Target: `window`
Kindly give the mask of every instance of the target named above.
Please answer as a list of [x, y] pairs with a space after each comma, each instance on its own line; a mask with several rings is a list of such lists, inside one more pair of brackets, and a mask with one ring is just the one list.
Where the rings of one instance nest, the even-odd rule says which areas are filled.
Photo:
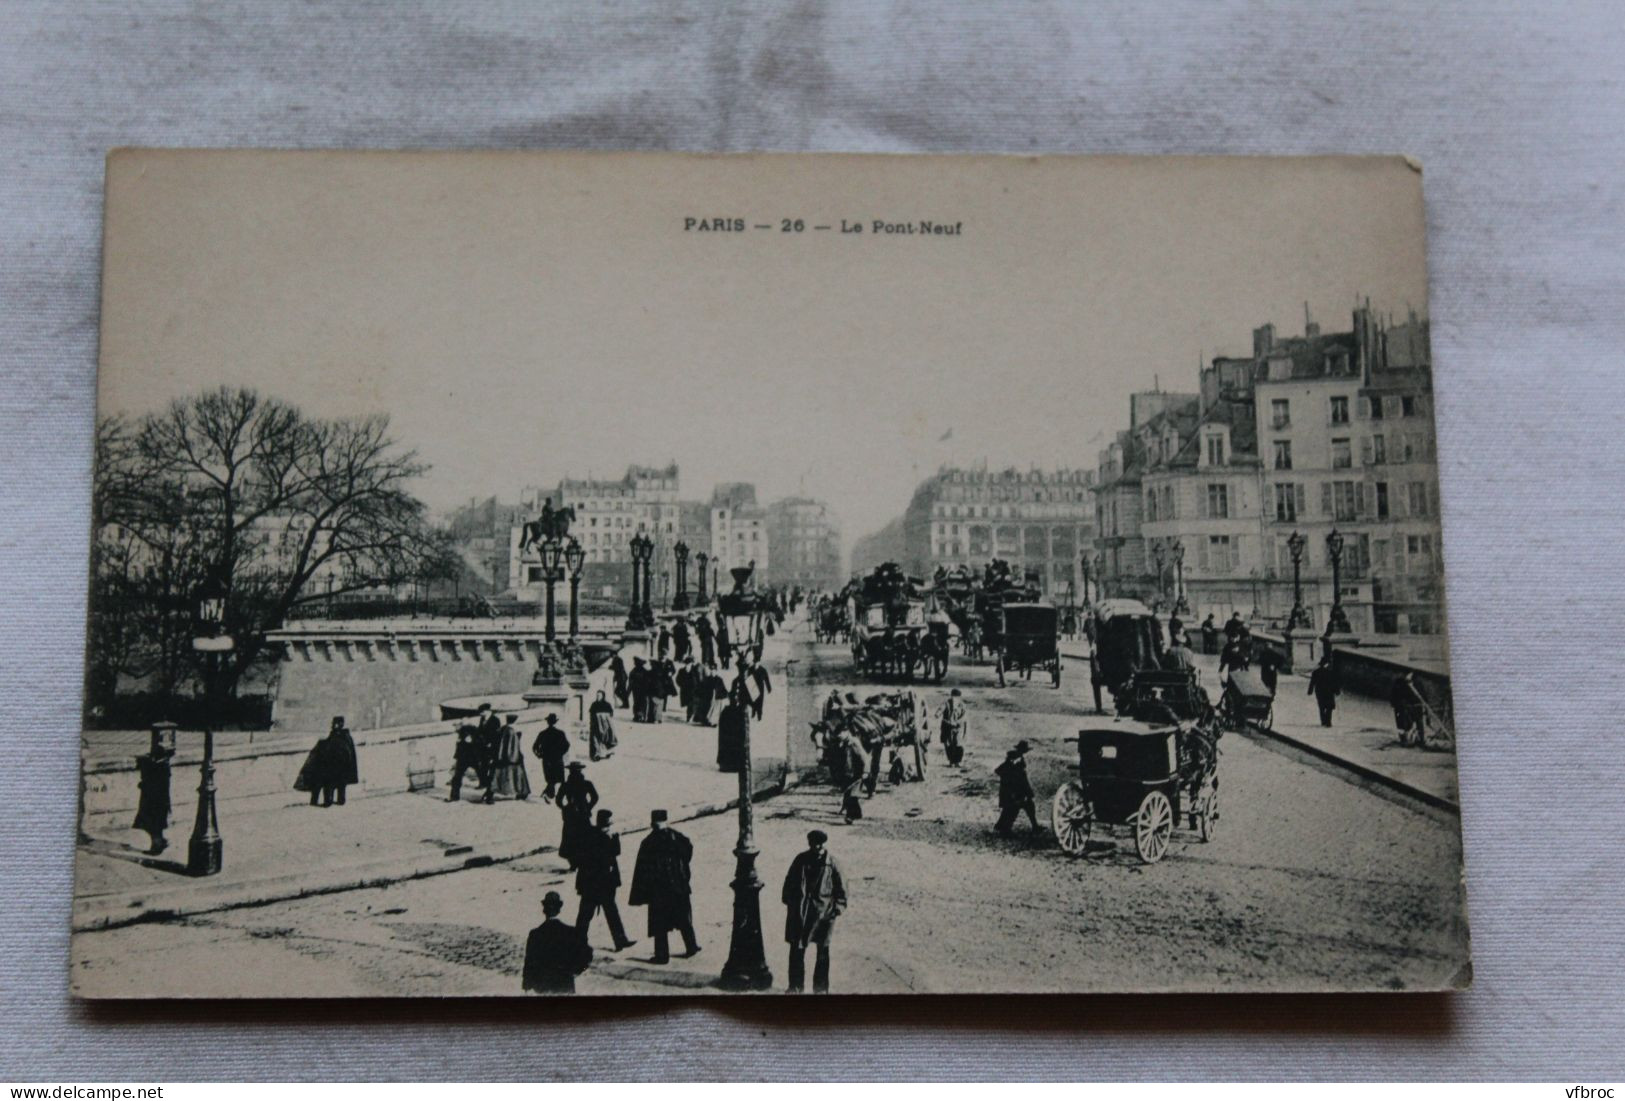
[[1427, 485], [1421, 482], [1413, 482], [1408, 484], [1408, 500], [1409, 512], [1412, 517], [1425, 517], [1429, 516]]
[[1333, 506], [1334, 519], [1338, 521], [1351, 521], [1355, 519], [1358, 509], [1358, 496], [1356, 483], [1349, 481], [1339, 481], [1332, 484]]
[[1416, 415], [1417, 409], [1417, 405], [1415, 397], [1409, 395], [1400, 397], [1401, 411], [1402, 417], [1411, 417]]
[[1369, 409], [1370, 420], [1379, 420], [1383, 419], [1383, 399], [1378, 396], [1372, 396], [1365, 399]]
[[1428, 535], [1411, 535], [1406, 537], [1407, 555], [1411, 569], [1431, 569], [1432, 549], [1432, 537]]
[[1147, 492], [1146, 498], [1145, 519], [1146, 522], [1156, 522], [1158, 519], [1158, 499], [1157, 492], [1154, 488]]
[[1272, 399], [1271, 404], [1271, 428], [1278, 430], [1290, 427], [1290, 404], [1288, 399]]
[[1176, 502], [1172, 485], [1164, 485], [1161, 490], [1162, 496], [1160, 512], [1164, 519], [1173, 519], [1177, 518]]
[[1331, 424], [1349, 424], [1349, 402], [1347, 396], [1335, 396], [1330, 399]]
[[1372, 435], [1372, 463], [1380, 465], [1386, 463], [1386, 449], [1384, 436], [1380, 434]]
[[1207, 461], [1209, 465], [1223, 465], [1225, 461], [1224, 448], [1224, 438], [1220, 435], [1210, 435], [1206, 441]]
[[1303, 486], [1291, 483], [1279, 483], [1274, 486], [1275, 498], [1275, 519], [1279, 522], [1295, 522], [1302, 508]]
[[1205, 544], [1198, 543], [1199, 558], [1198, 567], [1216, 574], [1230, 574], [1236, 570], [1235, 549], [1230, 536], [1209, 536]]
[[1273, 442], [1273, 468], [1279, 470], [1292, 470], [1292, 459], [1291, 440], [1278, 440]]
[[527, 583], [532, 584], [542, 583], [543, 579], [542, 575], [543, 571], [542, 567], [538, 566], [532, 566], [527, 568]]
[[1331, 439], [1331, 465], [1333, 469], [1352, 469], [1352, 452], [1349, 438]]
[[1387, 482], [1380, 482], [1375, 484], [1375, 501], [1376, 515], [1378, 519], [1386, 519], [1390, 518], [1389, 488]]
[[1208, 519], [1221, 519], [1228, 518], [1228, 500], [1227, 487], [1223, 484], [1211, 484], [1207, 486]]

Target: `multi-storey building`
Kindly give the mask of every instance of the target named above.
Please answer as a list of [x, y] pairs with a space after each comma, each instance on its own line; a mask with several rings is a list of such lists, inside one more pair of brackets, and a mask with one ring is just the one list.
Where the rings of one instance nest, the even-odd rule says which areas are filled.
[[842, 583], [840, 533], [838, 521], [825, 502], [805, 497], [787, 497], [774, 502], [767, 507], [767, 544], [772, 550], [772, 565], [766, 576], [774, 584], [826, 589], [837, 587]]
[[[1386, 329], [1364, 305], [1355, 311], [1350, 332], [1326, 334], [1309, 322], [1302, 337], [1279, 338], [1272, 324], [1255, 329], [1251, 357], [1217, 357], [1201, 372], [1201, 391], [1193, 410], [1184, 399], [1168, 402], [1148, 419], [1131, 406], [1131, 429], [1101, 455], [1100, 536], [1108, 593], [1173, 600], [1180, 571], [1193, 617], [1237, 611], [1283, 621], [1293, 604], [1293, 566], [1288, 541], [1295, 532], [1305, 537], [1301, 570], [1304, 604], [1313, 628], [1322, 629], [1338, 596], [1355, 633], [1432, 633], [1442, 629], [1442, 567], [1426, 321], [1414, 317]], [[1338, 594], [1334, 592], [1328, 538], [1335, 530], [1342, 539]], [[1163, 550], [1160, 579], [1153, 552]]]
[[754, 562], [758, 579], [768, 577], [771, 566], [767, 528], [767, 512], [757, 504], [755, 488], [751, 483], [721, 483], [714, 489], [710, 510], [710, 549], [714, 574], [724, 593], [730, 591], [732, 583], [728, 571]]
[[1041, 590], [1059, 600], [1078, 593], [1080, 553], [1095, 540], [1094, 473], [1070, 468], [1052, 471], [1007, 469], [1000, 471], [944, 467], [917, 488], [902, 520], [901, 565], [913, 575], [928, 577], [939, 567], [967, 566], [979, 570], [990, 558], [1006, 558], [1018, 572], [1036, 576]]

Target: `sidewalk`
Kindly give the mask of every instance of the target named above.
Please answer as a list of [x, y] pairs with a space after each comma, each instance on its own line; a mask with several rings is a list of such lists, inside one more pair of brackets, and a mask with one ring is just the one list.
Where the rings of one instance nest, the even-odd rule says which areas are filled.
[[[1306, 675], [1282, 674], [1279, 680], [1272, 727], [1269, 731], [1258, 730], [1254, 736], [1273, 739], [1307, 752], [1369, 779], [1414, 795], [1435, 806], [1459, 812], [1455, 754], [1399, 746], [1391, 707], [1387, 702], [1348, 693], [1340, 696], [1331, 729], [1320, 726], [1316, 704], [1308, 692]], [[1216, 703], [1221, 690], [1216, 656], [1196, 654], [1195, 659], [1204, 686]], [[1061, 652], [1084, 668], [1085, 688], [1088, 654], [1086, 641], [1062, 641]]]
[[[562, 827], [558, 809], [542, 800], [542, 769], [527, 747], [526, 765], [533, 790], [530, 800], [480, 805], [477, 781], [467, 778], [460, 803], [447, 803], [449, 773], [442, 767], [429, 791], [370, 794], [355, 788], [346, 807], [314, 808], [301, 793], [287, 791], [221, 801], [218, 810], [225, 852], [223, 872], [201, 880], [187, 877], [184, 866], [196, 805], [195, 793], [176, 785], [167, 852], [146, 857], [147, 835], [129, 828], [128, 813], [95, 814], [85, 820], [90, 841], [78, 848], [73, 919], [74, 930], [104, 928], [153, 918], [199, 913], [436, 875], [556, 849]], [[612, 810], [619, 833], [632, 835], [647, 827], [649, 811], [661, 806], [676, 822], [726, 810], [737, 802], [737, 775], [716, 771], [716, 729], [687, 725], [674, 700], [664, 722], [653, 725], [631, 723], [628, 712], [617, 712], [618, 753], [599, 763], [585, 762], [585, 747], [573, 740], [571, 760], [580, 753], [605, 808]], [[785, 713], [783, 688], [772, 696], [760, 729], [755, 788], [760, 795], [778, 791], [783, 775], [783, 742], [775, 742], [774, 721], [782, 728]]]

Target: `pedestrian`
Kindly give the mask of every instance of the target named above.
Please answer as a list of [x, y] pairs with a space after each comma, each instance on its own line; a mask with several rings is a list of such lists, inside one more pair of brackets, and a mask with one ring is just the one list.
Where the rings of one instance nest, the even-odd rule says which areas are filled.
[[678, 695], [679, 691], [676, 678], [677, 674], [675, 663], [669, 658], [660, 662], [656, 668], [656, 698], [658, 702], [658, 714], [655, 720], [662, 722], [670, 699]]
[[1415, 740], [1418, 745], [1425, 745], [1425, 728], [1423, 722], [1426, 705], [1415, 684], [1413, 673], [1407, 671], [1393, 681], [1390, 697], [1399, 741], [1403, 745], [1410, 744], [1411, 730], [1415, 730]]
[[667, 624], [662, 623], [658, 631], [656, 656], [661, 662], [666, 659], [671, 648], [672, 636]]
[[708, 668], [716, 665], [715, 644], [715, 636], [708, 615], [702, 611], [694, 620], [695, 631], [700, 643], [701, 651], [701, 664]]
[[347, 787], [358, 782], [358, 768], [356, 751], [352, 736], [345, 725], [343, 716], [334, 716], [328, 733], [310, 751], [295, 783], [295, 790], [310, 793], [310, 805], [326, 807], [345, 805]]
[[717, 745], [716, 760], [719, 772], [736, 773], [744, 766], [744, 746], [749, 730], [748, 690], [744, 686], [745, 680], [741, 677], [735, 680], [734, 689], [730, 692], [728, 701], [723, 707], [717, 722]]
[[945, 756], [950, 766], [960, 768], [964, 753], [966, 729], [966, 712], [961, 691], [956, 688], [951, 690], [949, 698], [941, 710], [939, 730]]
[[1161, 662], [1164, 671], [1187, 672], [1195, 668], [1193, 656], [1184, 642], [1183, 636], [1175, 636], [1168, 650], [1162, 655]]
[[478, 774], [482, 789], [489, 791], [492, 773], [495, 767], [500, 738], [501, 723], [492, 710], [492, 705], [487, 702], [479, 705], [476, 739]]
[[556, 725], [558, 716], [550, 712], [545, 718], [545, 725], [533, 741], [532, 752], [542, 760], [545, 786], [543, 792], [544, 801], [551, 802], [560, 785], [565, 781], [564, 759], [570, 751], [570, 737]]
[[475, 771], [476, 777], [481, 775], [482, 770], [477, 739], [477, 727], [469, 722], [455, 726], [456, 738], [453, 756], [453, 769], [447, 801], [456, 802], [461, 799], [461, 789], [466, 773], [471, 769]]
[[1246, 626], [1242, 619], [1239, 611], [1233, 611], [1232, 615], [1225, 625], [1224, 632], [1227, 642], [1234, 642], [1238, 637], [1247, 632]]
[[716, 632], [717, 657], [720, 664], [726, 667], [732, 658], [732, 648], [729, 627], [727, 619], [719, 616]]
[[675, 658], [680, 664], [690, 659], [691, 642], [688, 624], [685, 619], [679, 618], [673, 624], [671, 630]]
[[510, 713], [505, 716], [505, 721], [500, 730], [491, 783], [482, 800], [487, 804], [492, 804], [497, 795], [521, 801], [528, 800], [531, 790], [524, 761], [522, 741], [515, 724], [518, 714]]
[[177, 724], [159, 721], [150, 729], [150, 744], [148, 753], [136, 756], [136, 762], [139, 780], [139, 800], [133, 828], [149, 835], [148, 855], [158, 855], [167, 848], [168, 843], [165, 837], [171, 811], [171, 778], [174, 749], [171, 740]]
[[647, 673], [643, 657], [635, 657], [628, 678], [628, 687], [631, 704], [633, 723], [642, 723], [646, 721]]
[[1209, 655], [1214, 655], [1219, 652], [1218, 643], [1219, 631], [1214, 619], [1214, 615], [1210, 612], [1203, 621], [1200, 627], [1203, 644], [1203, 653]]
[[782, 889], [782, 900], [787, 909], [785, 937], [789, 947], [789, 992], [803, 993], [805, 982], [805, 953], [809, 944], [816, 946], [813, 986], [815, 994], [829, 993], [831, 964], [830, 945], [835, 921], [846, 908], [848, 900], [840, 870], [826, 849], [827, 833], [814, 829], [807, 834], [808, 848], [796, 856], [790, 864]]
[[1270, 694], [1273, 700], [1277, 692], [1280, 664], [1280, 658], [1276, 655], [1275, 651], [1267, 646], [1261, 646], [1257, 658], [1260, 680]]
[[766, 696], [772, 692], [772, 679], [761, 660], [759, 647], [752, 662], [749, 675], [756, 691], [751, 703], [754, 719], [762, 720]]
[[676, 930], [683, 939], [686, 959], [701, 951], [694, 934], [690, 893], [691, 865], [693, 846], [689, 838], [669, 827], [667, 810], [651, 810], [651, 830], [639, 847], [628, 897], [629, 906], [648, 906], [648, 933], [654, 940], [654, 964], [669, 963], [669, 933]]
[[1170, 647], [1181, 644], [1184, 639], [1184, 629], [1183, 622], [1177, 613], [1171, 613], [1169, 621], [1169, 643]]
[[843, 790], [842, 811], [846, 824], [850, 825], [853, 821], [861, 819], [863, 815], [860, 793], [864, 784], [866, 759], [862, 743], [849, 732], [843, 731], [838, 737], [836, 750], [840, 767]]
[[1250, 663], [1248, 636], [1244, 633], [1235, 636], [1225, 643], [1218, 665], [1218, 676], [1223, 680], [1227, 671], [1249, 669]]
[[611, 670], [613, 681], [613, 690], [617, 706], [624, 709], [628, 706], [628, 695], [630, 684], [630, 680], [628, 672], [621, 655], [618, 650], [611, 659]]
[[525, 991], [541, 994], [575, 994], [575, 978], [586, 971], [593, 957], [592, 950], [578, 930], [558, 918], [563, 906], [563, 898], [555, 891], [548, 891], [542, 899], [543, 923], [531, 930], [527, 938], [521, 985]]
[[613, 720], [614, 708], [607, 699], [605, 691], [598, 691], [596, 699], [589, 709], [589, 755], [592, 761], [597, 761], [612, 756], [617, 743]]
[[1326, 653], [1309, 678], [1308, 694], [1315, 695], [1320, 717], [1321, 727], [1331, 727], [1333, 713], [1340, 690], [1340, 685], [1331, 654]]
[[704, 666], [700, 674], [695, 688], [693, 721], [699, 725], [708, 727], [713, 725], [716, 702], [726, 694], [727, 687], [718, 669], [713, 666]]
[[1101, 688], [1108, 687], [1105, 683], [1106, 676], [1102, 668], [1098, 652], [1092, 645], [1089, 656], [1091, 686], [1095, 707], [1095, 713], [1104, 714]]
[[577, 870], [577, 856], [583, 836], [591, 832], [592, 813], [600, 798], [594, 784], [584, 776], [584, 765], [579, 762], [571, 762], [568, 767], [568, 775], [558, 789], [557, 805], [561, 813], [561, 838], [557, 852], [571, 871]]
[[615, 898], [616, 891], [622, 882], [618, 861], [621, 850], [620, 840], [612, 831], [612, 813], [605, 808], [597, 811], [596, 825], [581, 836], [576, 847], [576, 890], [581, 902], [575, 927], [586, 940], [593, 916], [602, 909], [617, 952], [637, 943], [626, 936]]
[[1025, 756], [1032, 749], [1029, 743], [1023, 740], [1007, 753], [1005, 761], [995, 769], [1000, 781], [999, 800], [1001, 811], [995, 830], [1003, 836], [1011, 836], [1017, 816], [1023, 812], [1027, 815], [1034, 835], [1041, 833], [1036, 817], [1035, 794], [1028, 777]]

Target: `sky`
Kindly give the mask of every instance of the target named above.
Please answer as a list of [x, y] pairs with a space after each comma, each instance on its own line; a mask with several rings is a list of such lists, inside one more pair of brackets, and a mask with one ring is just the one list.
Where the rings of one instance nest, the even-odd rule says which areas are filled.
[[[585, 475], [618, 477], [629, 464], [680, 464], [683, 497], [704, 500], [718, 481], [754, 481], [762, 501], [798, 492], [827, 500], [841, 519], [847, 544], [900, 515], [918, 481], [944, 463], [1094, 468], [1098, 452], [1127, 421], [1128, 394], [1146, 388], [1195, 391], [1199, 363], [1216, 354], [1250, 353], [1252, 328], [1272, 320], [1283, 335], [1302, 333], [1305, 304], [1326, 332], [1346, 330], [1358, 298], [1397, 315], [1427, 306], [1421, 175], [1400, 158], [979, 158], [483, 154], [201, 153], [130, 151], [109, 160], [99, 401], [101, 412], [141, 413], [211, 385], [249, 385], [321, 417], [388, 412], [395, 435], [433, 467], [416, 489], [436, 509]], [[959, 225], [957, 235], [872, 231], [874, 223]], [[741, 220], [743, 231], [699, 229]]]

